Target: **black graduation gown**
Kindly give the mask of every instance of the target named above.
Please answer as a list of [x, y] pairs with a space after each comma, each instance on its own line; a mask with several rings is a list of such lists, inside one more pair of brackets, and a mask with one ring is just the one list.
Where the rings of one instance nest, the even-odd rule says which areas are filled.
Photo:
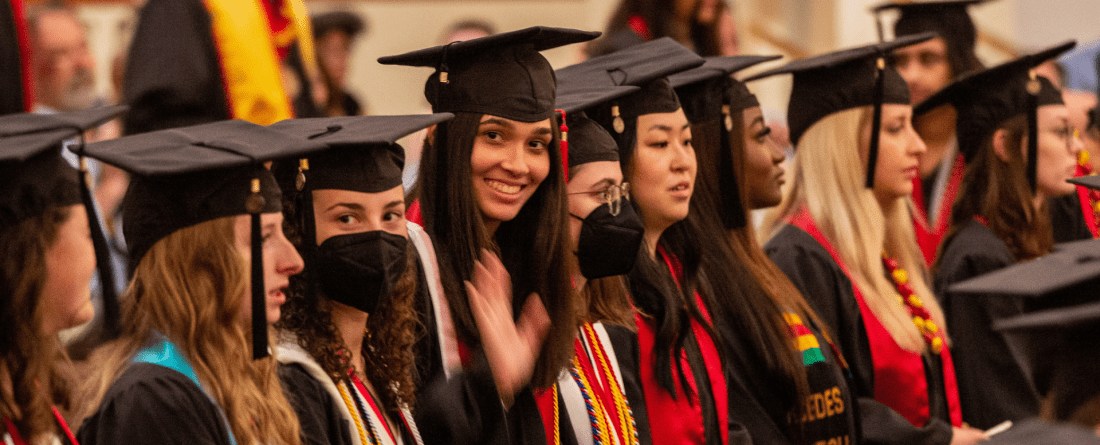
[[941, 368], [938, 358], [926, 355], [924, 360], [929, 389], [930, 420], [923, 427], [916, 427], [894, 410], [874, 399], [874, 370], [869, 341], [851, 280], [833, 259], [827, 250], [805, 231], [792, 225], [787, 225], [764, 246], [765, 251], [800, 291], [821, 320], [834, 335], [834, 341], [849, 365], [852, 376], [851, 390], [856, 398], [863, 444], [948, 444], [953, 434], [948, 411]]
[[[662, 422], [678, 413], [672, 412], [653, 413], [652, 421], [647, 409], [640, 367], [644, 361], [643, 356], [653, 358], [651, 353], [641, 354], [638, 334], [624, 327], [606, 325], [609, 338], [615, 349], [616, 357], [623, 379], [625, 394], [632, 409], [638, 427], [640, 444], [654, 443], [649, 428], [650, 422]], [[697, 393], [702, 412], [707, 445], [721, 445], [718, 421], [711, 383], [707, 375], [701, 349], [693, 333], [689, 333], [685, 339], [684, 351], [690, 367], [684, 369], [684, 373], [691, 373], [702, 389]], [[731, 406], [731, 414], [725, 427], [729, 428], [729, 445], [749, 445], [754, 443], [746, 426], [734, 420], [732, 416], [732, 406], [743, 402], [746, 398], [738, 397], [731, 388], [727, 405]], [[742, 386], [737, 394], [745, 395], [749, 392]]]
[[[336, 407], [337, 402], [331, 395], [302, 365], [295, 363], [280, 363], [278, 367], [278, 375], [286, 397], [298, 416], [303, 445], [351, 445], [352, 441], [349, 426]], [[404, 444], [413, 444], [409, 440], [405, 439]], [[399, 428], [405, 434], [406, 428]]]
[[1039, 414], [1040, 398], [1020, 363], [1015, 359], [1006, 336], [992, 330], [992, 323], [997, 320], [1022, 314], [1026, 307], [1022, 297], [992, 294], [982, 295], [951, 295], [945, 291], [950, 285], [1012, 265], [1016, 262], [1008, 247], [985, 226], [977, 221], [971, 221], [943, 246], [934, 279], [934, 288], [943, 308], [952, 339], [952, 347], [963, 418], [973, 426], [980, 429], [988, 429], [1006, 420], [1019, 421]]
[[[816, 337], [825, 360], [805, 367], [811, 394], [812, 400], [802, 402], [812, 407], [804, 424], [793, 423], [788, 428], [787, 413], [781, 394], [790, 392], [785, 380], [770, 379], [767, 372], [745, 354], [751, 346], [742, 342], [729, 350], [732, 363], [727, 366], [727, 385], [730, 393], [729, 406], [731, 433], [738, 428], [745, 428], [755, 443], [772, 444], [813, 444], [820, 443], [859, 444], [858, 421], [858, 411], [854, 403], [850, 389], [849, 373], [843, 367], [821, 331], [811, 324], [805, 324], [806, 328]], [[727, 338], [739, 338], [728, 334]]]
[[194, 383], [184, 374], [160, 365], [145, 363], [136, 363], [129, 366], [109, 388], [97, 410], [82, 423], [76, 438], [83, 445], [105, 444], [154, 445], [176, 444], [185, 445], [230, 445], [228, 426], [213, 401]]
[[1079, 240], [1092, 239], [1092, 234], [1085, 219], [1078, 194], [1075, 190], [1072, 194], [1048, 199], [1047, 204], [1055, 243], [1061, 243]]
[[[541, 417], [532, 391], [526, 388], [515, 395], [513, 405], [505, 411], [486, 359], [479, 353], [471, 367], [446, 379], [434, 314], [434, 306], [427, 289], [425, 276], [421, 271], [417, 307], [420, 318], [426, 333], [416, 345], [418, 370], [421, 383], [416, 400], [416, 409], [412, 412], [425, 445], [441, 444], [546, 445], [547, 441]], [[562, 428], [562, 444], [576, 444], [571, 428]], [[563, 409], [561, 425], [568, 426], [567, 415]]]
[[1097, 435], [1095, 430], [1086, 429], [1076, 425], [1068, 424], [1054, 424], [1036, 419], [1030, 419], [1025, 421], [1017, 423], [1010, 429], [993, 437], [982, 445], [1034, 445], [1038, 444], [1045, 445], [1100, 445], [1100, 439]]
[[[127, 135], [225, 120], [231, 117], [219, 56], [212, 29], [212, 20], [202, 0], [153, 0], [147, 2], [141, 10], [127, 58], [123, 92], [130, 109], [124, 118], [124, 130]], [[308, 79], [301, 64], [296, 45], [288, 53], [288, 63], [301, 83], [303, 92], [310, 91]], [[295, 100], [296, 117], [312, 117], [320, 115], [310, 100]]]

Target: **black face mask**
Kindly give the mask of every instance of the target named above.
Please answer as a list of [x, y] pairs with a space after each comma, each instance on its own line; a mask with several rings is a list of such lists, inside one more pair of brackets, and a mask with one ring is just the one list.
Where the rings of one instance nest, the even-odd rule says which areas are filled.
[[405, 271], [407, 241], [405, 237], [382, 231], [371, 231], [360, 233], [339, 235], [328, 238], [317, 248], [314, 263], [310, 267], [326, 296], [338, 302], [368, 313], [374, 312], [382, 299], [391, 297], [394, 285]]
[[644, 229], [643, 225], [628, 199], [624, 198], [620, 204], [621, 209], [617, 215], [612, 215], [610, 205], [606, 203], [598, 207], [583, 219], [571, 214], [575, 218], [582, 220], [582, 227], [579, 235], [577, 257], [581, 273], [587, 279], [596, 279], [611, 276], [627, 274], [632, 270], [643, 239]]

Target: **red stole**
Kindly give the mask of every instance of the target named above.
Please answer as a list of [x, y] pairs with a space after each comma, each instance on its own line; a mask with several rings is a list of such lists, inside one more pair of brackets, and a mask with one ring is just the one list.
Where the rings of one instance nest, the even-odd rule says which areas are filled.
[[913, 179], [913, 191], [912, 195], [916, 208], [917, 214], [913, 215], [914, 228], [917, 242], [925, 259], [927, 266], [931, 266], [934, 260], [939, 246], [948, 228], [950, 221], [951, 210], [961, 184], [965, 168], [964, 155], [958, 154], [954, 162], [935, 219], [930, 219], [928, 213], [930, 203], [924, 202], [923, 183], [919, 176]]
[[34, 97], [33, 78], [31, 62], [31, 50], [29, 41], [27, 24], [25, 18], [23, 0], [10, 0], [11, 7], [14, 20], [14, 25], [18, 42], [22, 89], [22, 96], [24, 111], [30, 112], [34, 105]]
[[[590, 387], [588, 389], [605, 411], [609, 432], [617, 436], [619, 445], [632, 445], [634, 441], [633, 426], [620, 423], [624, 420], [628, 422], [634, 422], [629, 411], [621, 413], [620, 408], [627, 408], [624, 388], [617, 388], [623, 405], [616, 403], [615, 389], [612, 385], [619, 386], [614, 368], [603, 344], [592, 325], [586, 322], [580, 329], [581, 335], [587, 340], [588, 349], [585, 345], [585, 341], [580, 338], [575, 339], [575, 364], [579, 365], [575, 371], [584, 377]], [[558, 391], [556, 387], [533, 392], [541, 415], [548, 445], [560, 445], [560, 438], [555, 440], [561, 427], [561, 410], [565, 408], [558, 404]], [[614, 444], [612, 440], [604, 439], [603, 444]], [[593, 366], [593, 360], [599, 364], [598, 368]]]
[[[1100, 238], [1100, 227], [1098, 227], [1098, 223], [1096, 215], [1096, 211], [1092, 203], [1093, 202], [1091, 189], [1079, 185], [1075, 187], [1076, 192], [1083, 216], [1093, 238]], [[1079, 161], [1076, 167], [1075, 177], [1088, 176], [1093, 174], [1091, 164], [1088, 163], [1086, 155], [1084, 162]]]
[[[635, 319], [638, 330], [639, 352], [639, 373], [646, 398], [647, 411], [657, 417], [649, 423], [654, 444], [705, 444], [705, 436], [702, 411], [697, 394], [700, 386], [692, 372], [685, 351], [681, 352], [679, 359], [689, 384], [695, 393], [689, 397], [682, 393], [675, 397], [659, 385], [653, 368], [655, 359], [654, 353], [656, 328], [651, 320], [636, 314]], [[713, 394], [722, 444], [728, 444], [728, 394], [725, 377], [719, 354], [713, 340], [698, 320], [691, 318], [691, 328], [702, 354]], [[680, 262], [659, 249], [659, 253], [678, 283], [681, 275]], [[697, 292], [695, 305], [709, 322], [711, 317]]]
[[[874, 371], [874, 398], [896, 411], [917, 427], [925, 426], [929, 419], [928, 384], [926, 380], [922, 355], [905, 350], [900, 347], [866, 304], [860, 290], [853, 279], [852, 286], [863, 320], [871, 352]], [[945, 345], [941, 352], [944, 386], [951, 424], [956, 427], [962, 424], [956, 377], [949, 348]], [[807, 210], [802, 209], [793, 216], [789, 223], [807, 232], [827, 251], [845, 274], [852, 277], [837, 252], [817, 227]]]

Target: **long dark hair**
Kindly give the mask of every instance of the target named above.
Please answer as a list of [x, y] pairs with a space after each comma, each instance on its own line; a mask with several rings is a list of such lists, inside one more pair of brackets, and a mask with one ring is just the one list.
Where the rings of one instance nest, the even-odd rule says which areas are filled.
[[[1023, 114], [1006, 121], [1000, 128], [1006, 131], [1006, 143], [1007, 161], [1001, 160], [994, 151], [992, 137], [987, 138], [975, 156], [967, 164], [958, 198], [952, 207], [951, 222], [941, 248], [948, 245], [957, 233], [977, 216], [983, 217], [994, 234], [1007, 245], [1017, 261], [1035, 258], [1051, 251], [1053, 244], [1053, 235], [1046, 202], [1037, 210], [1033, 204], [1034, 195], [1026, 179], [1027, 162], [1022, 152], [1023, 142], [1027, 132], [1027, 121]], [[934, 268], [938, 267], [938, 260]]]
[[[594, 41], [587, 46], [586, 50], [590, 57], [606, 54], [617, 50], [615, 37], [625, 31], [631, 31], [630, 21], [640, 19], [648, 29], [649, 36], [637, 36], [643, 40], [651, 40], [673, 35], [674, 31], [673, 20], [675, 16], [675, 1], [659, 0], [622, 0], [610, 19], [603, 38]], [[688, 31], [689, 42], [680, 42], [702, 56], [722, 56], [718, 30], [719, 17], [728, 10], [728, 6], [724, 0], [717, 0], [714, 17], [711, 23], [697, 22], [698, 9], [702, 2], [698, 2], [691, 15]]]
[[[361, 352], [364, 358], [365, 369], [361, 370], [378, 390], [387, 411], [396, 414], [401, 407], [412, 408], [415, 404], [416, 387], [421, 383], [415, 364], [414, 346], [424, 333], [416, 307], [420, 270], [415, 250], [409, 245], [405, 271], [395, 286], [391, 297], [383, 299], [377, 310], [368, 317]], [[310, 285], [308, 268], [304, 272], [291, 277], [282, 316], [275, 327], [295, 334], [297, 343], [320, 365], [334, 382], [346, 381], [349, 377], [351, 352], [332, 320], [332, 302], [317, 284]], [[283, 187], [284, 233], [300, 252], [305, 252], [302, 237], [302, 216], [298, 211], [299, 193], [292, 187]]]
[[[984, 69], [984, 65], [977, 56], [975, 52], [977, 40], [977, 30], [969, 14], [965, 10], [960, 12], [953, 11], [940, 13], [917, 13], [905, 14], [894, 24], [895, 36], [899, 37], [933, 31], [945, 41], [947, 62], [951, 70], [952, 79], [957, 79], [964, 75]], [[949, 6], [944, 9], [955, 9]]]
[[[699, 166], [695, 189], [691, 202], [691, 211], [706, 221], [715, 233], [726, 233], [733, 267], [742, 291], [738, 296], [744, 301], [720, 305], [734, 330], [731, 334], [755, 340], [757, 360], [765, 366], [773, 389], [779, 391], [788, 410], [788, 421], [792, 423], [801, 418], [806, 405], [797, 401], [807, 399], [811, 394], [802, 358], [783, 318], [783, 312], [792, 313], [824, 330], [825, 328], [797, 288], [764, 252], [748, 223], [748, 193], [751, 187], [745, 174], [747, 155], [744, 141], [743, 110], [731, 110], [730, 116], [734, 124], [730, 130], [728, 145], [723, 147], [721, 138], [722, 124], [720, 119], [692, 123], [692, 138]], [[722, 191], [719, 186], [719, 177], [725, 170], [719, 167], [723, 161], [722, 150], [729, 150], [732, 155], [726, 162], [732, 161], [732, 172], [738, 186], [740, 208], [725, 210], [740, 212], [746, 225], [736, 228], [727, 228], [721, 225]], [[753, 333], [743, 328], [750, 325], [745, 319], [756, 320], [757, 327], [764, 335], [747, 337]]]
[[47, 276], [46, 267], [46, 253], [57, 240], [61, 227], [71, 216], [71, 209], [53, 206], [41, 214], [4, 228], [0, 235], [0, 417], [10, 419], [23, 437], [32, 442], [39, 440], [41, 435], [56, 431], [50, 405], [55, 405], [66, 411], [70, 408], [70, 383], [68, 379], [71, 367], [57, 337], [46, 335], [41, 331], [45, 314], [50, 309], [42, 303]]
[[475, 260], [479, 259], [481, 248], [498, 253], [512, 279], [514, 313], [519, 314], [523, 303], [530, 293], [537, 293], [542, 299], [551, 321], [551, 327], [537, 361], [532, 379], [532, 386], [543, 388], [552, 386], [573, 355], [573, 344], [580, 308], [568, 274], [569, 234], [567, 222], [568, 206], [560, 151], [556, 148], [561, 138], [556, 119], [552, 119], [553, 136], [550, 146], [550, 172], [515, 218], [501, 223], [495, 234], [490, 234], [483, 222], [481, 211], [478, 207], [471, 177], [471, 155], [482, 114], [459, 112], [452, 121], [438, 124], [432, 140], [425, 144], [420, 166], [417, 190], [425, 229], [435, 244], [440, 265], [441, 279], [459, 340], [468, 346], [480, 345], [479, 335], [462, 281], [471, 279]]
[[[733, 262], [726, 249], [714, 248], [722, 244], [709, 242], [703, 234], [708, 233], [697, 216], [689, 212], [688, 217], [673, 224], [663, 232], [658, 242], [659, 247], [680, 263], [681, 273], [678, 282], [662, 259], [651, 257], [646, 249], [640, 249], [634, 268], [628, 276], [631, 298], [642, 315], [652, 320], [656, 330], [653, 349], [670, 353], [657, 353], [652, 366], [659, 385], [675, 397], [677, 381], [685, 394], [693, 394], [681, 361], [677, 360], [674, 367], [672, 358], [681, 356], [691, 330], [691, 319], [695, 319], [713, 339], [723, 363], [728, 361], [724, 337], [718, 335], [714, 326], [723, 326], [719, 316], [717, 296], [735, 293], [729, 286], [732, 282], [727, 273], [728, 267], [722, 264]], [[633, 174], [632, 161], [637, 141], [637, 117], [624, 118], [624, 132], [616, 133], [608, 129], [617, 139], [624, 179], [629, 182]], [[599, 107], [589, 111], [590, 118], [603, 125], [612, 122], [610, 107]], [[695, 298], [697, 291], [704, 307], [699, 306]], [[713, 323], [702, 314], [704, 310], [710, 314]], [[632, 202], [636, 211], [641, 212], [636, 203]]]

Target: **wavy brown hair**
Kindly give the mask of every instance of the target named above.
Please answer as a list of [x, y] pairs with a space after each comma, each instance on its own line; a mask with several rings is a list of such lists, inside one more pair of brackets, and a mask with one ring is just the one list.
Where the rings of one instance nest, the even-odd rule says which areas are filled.
[[261, 443], [296, 445], [300, 443], [298, 419], [284, 395], [278, 379], [275, 356], [253, 361], [250, 348], [251, 328], [239, 320], [244, 300], [247, 296], [248, 269], [236, 246], [234, 216], [216, 219], [178, 230], [154, 244], [135, 269], [132, 281], [122, 301], [122, 330], [119, 338], [94, 352], [89, 361], [100, 364], [86, 384], [83, 399], [89, 404], [81, 417], [88, 415], [96, 408], [111, 385], [126, 369], [137, 352], [150, 344], [159, 333], [178, 346], [194, 369], [206, 392], [224, 410], [234, 437], [239, 444]]
[[974, 158], [967, 164], [958, 198], [952, 208], [951, 222], [941, 248], [948, 245], [957, 233], [977, 216], [985, 217], [991, 231], [1006, 244], [1017, 261], [1033, 259], [1051, 251], [1054, 242], [1050, 219], [1045, 203], [1037, 210], [1032, 203], [1034, 196], [1026, 179], [1027, 163], [1022, 149], [1027, 131], [1027, 121], [1023, 114], [1009, 120], [999, 128], [1006, 132], [1005, 136], [1007, 160], [1003, 160], [994, 152], [992, 136], [986, 139]]
[[[376, 311], [368, 317], [361, 351], [366, 367], [362, 371], [378, 391], [387, 410], [395, 416], [402, 407], [412, 408], [415, 404], [415, 392], [420, 381], [415, 364], [415, 345], [424, 333], [415, 305], [419, 284], [419, 261], [410, 243], [407, 253], [405, 272], [395, 286], [391, 298], [384, 298]], [[352, 356], [344, 340], [332, 320], [332, 302], [318, 285], [310, 283], [308, 267], [303, 273], [293, 276], [287, 294], [288, 299], [282, 310], [282, 317], [275, 327], [295, 334], [297, 343], [315, 359], [334, 382], [348, 381], [352, 365], [346, 358]], [[291, 187], [284, 189], [283, 199], [284, 219], [284, 232], [299, 251], [303, 253], [301, 219], [296, 202], [300, 194]]]
[[48, 308], [42, 304], [42, 291], [47, 281], [46, 258], [48, 250], [56, 241], [61, 227], [70, 217], [73, 207], [51, 207], [41, 214], [23, 221], [0, 232], [0, 416], [11, 420], [21, 435], [33, 443], [44, 442], [56, 429], [50, 406], [55, 405], [67, 411], [71, 403], [69, 377], [72, 367], [56, 335], [48, 336], [42, 332], [43, 321]]

